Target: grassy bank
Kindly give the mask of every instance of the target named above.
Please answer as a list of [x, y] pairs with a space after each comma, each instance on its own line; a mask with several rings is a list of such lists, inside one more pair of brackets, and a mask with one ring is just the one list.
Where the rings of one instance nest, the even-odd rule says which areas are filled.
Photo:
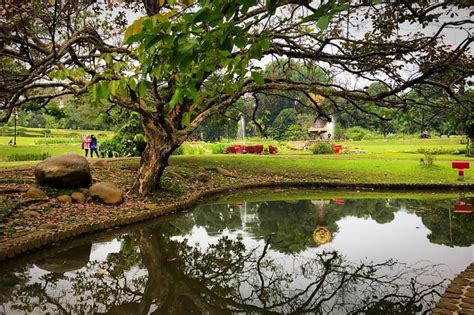
[[[460, 183], [457, 179], [457, 171], [452, 169], [450, 161], [438, 161], [432, 166], [421, 165], [418, 160], [414, 159], [397, 160], [353, 159], [341, 156], [335, 158], [323, 159], [319, 156], [309, 155], [296, 158], [292, 156], [219, 155], [211, 156], [176, 156], [171, 159], [171, 164], [185, 166], [192, 168], [219, 166], [245, 178], [246, 176], [261, 177], [263, 181], [267, 175], [279, 176], [290, 179], [315, 180], [328, 180], [341, 182], [360, 183]], [[471, 170], [466, 170], [465, 175], [465, 183], [474, 183], [474, 175]]]

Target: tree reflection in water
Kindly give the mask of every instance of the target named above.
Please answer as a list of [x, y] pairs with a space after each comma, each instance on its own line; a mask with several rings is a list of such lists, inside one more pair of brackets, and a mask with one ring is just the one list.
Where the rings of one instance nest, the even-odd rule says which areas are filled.
[[73, 273], [50, 273], [43, 275], [38, 283], [21, 282], [13, 292], [10, 301], [12, 308], [28, 312], [39, 309], [43, 312], [68, 314], [89, 313], [124, 314], [198, 314], [202, 313], [221, 314], [238, 312], [251, 313], [375, 313], [417, 313], [431, 308], [433, 299], [439, 295], [437, 288], [445, 282], [435, 271], [437, 266], [407, 266], [391, 260], [380, 263], [366, 262], [354, 265], [336, 251], [315, 253], [310, 255], [284, 255], [273, 250], [274, 242], [270, 237], [251, 248], [241, 239], [222, 236], [215, 242], [204, 248], [190, 243], [186, 239], [173, 237], [180, 231], [171, 224], [158, 224], [122, 236], [122, 246], [120, 252], [109, 255], [105, 261], [91, 261], [85, 268]]

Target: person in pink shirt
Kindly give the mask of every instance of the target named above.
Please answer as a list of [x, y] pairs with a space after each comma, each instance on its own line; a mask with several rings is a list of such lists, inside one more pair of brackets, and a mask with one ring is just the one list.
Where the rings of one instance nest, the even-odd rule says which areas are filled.
[[[82, 145], [82, 149], [86, 150], [85, 151], [85, 156], [87, 159], [90, 146], [91, 140], [89, 136], [86, 134], [83, 139]], [[91, 154], [92, 156], [92, 153]]]

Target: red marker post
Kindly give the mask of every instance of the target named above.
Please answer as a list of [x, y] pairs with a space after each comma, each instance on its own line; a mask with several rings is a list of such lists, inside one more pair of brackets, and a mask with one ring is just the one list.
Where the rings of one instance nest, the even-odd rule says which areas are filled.
[[458, 179], [460, 180], [464, 180], [464, 169], [469, 169], [470, 167], [470, 162], [468, 161], [453, 161], [452, 164], [452, 168], [454, 168], [458, 169]]

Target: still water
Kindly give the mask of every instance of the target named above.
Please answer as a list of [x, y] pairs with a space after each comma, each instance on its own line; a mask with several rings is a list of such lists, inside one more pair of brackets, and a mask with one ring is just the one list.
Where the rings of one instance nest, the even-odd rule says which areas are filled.
[[432, 308], [454, 275], [464, 270], [474, 259], [474, 215], [459, 210], [459, 204], [474, 203], [473, 199], [371, 199], [342, 198], [304, 200], [231, 202], [199, 206], [192, 211], [111, 233], [105, 233], [93, 239], [65, 247], [59, 252], [40, 253], [16, 263], [3, 266], [0, 278], [0, 313], [13, 314], [91, 314], [194, 314], [267, 313], [370, 314], [417, 314], [427, 312]]

